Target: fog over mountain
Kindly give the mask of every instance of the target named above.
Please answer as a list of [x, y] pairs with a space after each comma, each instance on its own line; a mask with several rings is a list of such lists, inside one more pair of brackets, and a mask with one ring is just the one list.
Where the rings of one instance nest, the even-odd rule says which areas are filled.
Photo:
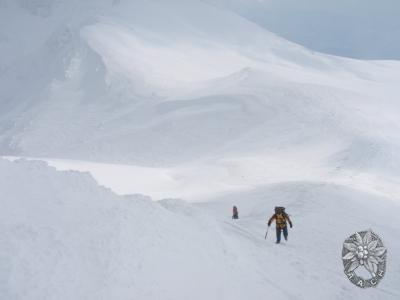
[[309, 0], [251, 0], [247, 1], [237, 0], [206, 0], [226, 6], [267, 29], [276, 33], [292, 41], [296, 42], [316, 51], [337, 55], [365, 59], [400, 59], [400, 2], [395, 0], [345, 0], [331, 1]]

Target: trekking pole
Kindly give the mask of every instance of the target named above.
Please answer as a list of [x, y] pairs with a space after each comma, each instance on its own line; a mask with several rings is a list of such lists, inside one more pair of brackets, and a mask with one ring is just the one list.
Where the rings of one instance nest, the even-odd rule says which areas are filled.
[[265, 240], [267, 238], [268, 232], [270, 227], [268, 225], [268, 228], [265, 235]]

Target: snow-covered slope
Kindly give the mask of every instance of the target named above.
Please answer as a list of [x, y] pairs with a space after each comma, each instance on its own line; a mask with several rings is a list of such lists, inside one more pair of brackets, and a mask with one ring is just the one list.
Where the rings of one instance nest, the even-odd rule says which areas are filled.
[[[99, 187], [91, 175], [74, 172], [58, 172], [42, 163], [22, 161], [0, 161], [1, 216], [0, 221], [0, 299], [258, 299], [399, 299], [399, 259], [389, 255], [388, 273], [380, 287], [366, 293], [351, 286], [342, 272], [340, 252], [342, 242], [350, 233], [371, 227], [381, 235], [391, 253], [398, 253], [400, 157], [399, 85], [400, 63], [393, 61], [358, 61], [315, 53], [281, 38], [226, 9], [223, 1], [217, 6], [198, 0], [72, 0], [0, 0], [0, 155], [40, 157], [59, 168], [91, 171], [98, 182], [115, 190]], [[279, 248], [264, 240], [265, 219], [275, 205], [286, 205], [296, 224], [288, 243]], [[144, 196], [118, 196], [114, 193], [151, 195], [153, 199], [174, 198], [207, 203], [188, 204], [180, 200], [153, 202]], [[239, 205], [242, 219], [234, 224], [228, 217], [233, 204]]]
[[[229, 11], [197, 1], [136, 1], [71, 2], [67, 1], [3, 1], [1, 13], [2, 31], [11, 37], [3, 40], [5, 46], [1, 58], [3, 69], [0, 82], [1, 120], [0, 148], [3, 154], [14, 154], [44, 157], [58, 157], [142, 164], [175, 164], [215, 155], [224, 156], [226, 151], [240, 154], [291, 148], [300, 141], [304, 143], [319, 143], [328, 136], [344, 146], [337, 152], [348, 153], [361, 140], [369, 142], [371, 134], [380, 136], [379, 144], [385, 143], [384, 139], [398, 140], [398, 122], [394, 117], [399, 109], [395, 101], [398, 93], [396, 79], [400, 71], [400, 64], [395, 62], [362, 62], [320, 55], [284, 40]], [[380, 108], [380, 118], [370, 115]], [[10, 33], [6, 25], [15, 23]], [[394, 128], [388, 137], [386, 128]]]
[[[229, 261], [221, 234], [215, 230], [214, 221], [204, 216], [202, 212], [178, 202], [168, 201], [158, 204], [140, 196], [118, 197], [108, 190], [99, 187], [89, 175], [72, 172], [61, 173], [49, 168], [43, 163], [21, 161], [12, 163], [1, 160], [1, 178], [0, 189], [6, 197], [2, 199], [0, 230], [2, 244], [0, 266], [0, 299], [149, 299], [188, 299], [201, 299], [217, 296], [220, 288], [227, 297], [234, 296], [235, 287], [228, 288], [232, 279], [239, 280], [239, 273], [229, 278], [224, 275], [233, 272], [237, 267]], [[193, 294], [200, 281], [204, 289], [201, 293]], [[210, 240], [214, 243], [214, 248], [203, 248]], [[223, 262], [220, 266], [215, 265], [216, 261]], [[215, 276], [209, 277], [212, 272]]]
[[[22, 161], [11, 162], [0, 160], [0, 189], [3, 195], [0, 223], [1, 248], [0, 255], [0, 298], [5, 299], [175, 299], [258, 299], [272, 297], [276, 299], [393, 299], [399, 298], [400, 260], [396, 254], [400, 251], [396, 238], [398, 234], [397, 216], [400, 212], [398, 204], [388, 200], [339, 186], [326, 184], [293, 183], [273, 185], [252, 192], [232, 195], [211, 203], [193, 206], [179, 200], [164, 200], [156, 203], [142, 196], [118, 197], [109, 190], [98, 186], [88, 174], [73, 172], [58, 172], [42, 163]], [[349, 232], [371, 227], [381, 235], [390, 251], [388, 271], [380, 288], [367, 291], [352, 287], [342, 272], [341, 259], [341, 244]], [[290, 234], [290, 243], [275, 247], [271, 230], [269, 240], [264, 240], [266, 214], [276, 202], [286, 205], [295, 224]], [[240, 207], [241, 221], [232, 224], [226, 211], [233, 201]]]

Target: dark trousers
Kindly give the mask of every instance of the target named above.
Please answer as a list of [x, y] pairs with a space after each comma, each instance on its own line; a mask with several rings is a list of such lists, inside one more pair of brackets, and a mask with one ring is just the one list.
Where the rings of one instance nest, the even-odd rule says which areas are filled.
[[277, 243], [280, 243], [281, 239], [281, 234], [283, 230], [283, 234], [286, 241], [288, 238], [288, 230], [286, 225], [284, 228], [279, 228], [277, 227], [276, 229]]

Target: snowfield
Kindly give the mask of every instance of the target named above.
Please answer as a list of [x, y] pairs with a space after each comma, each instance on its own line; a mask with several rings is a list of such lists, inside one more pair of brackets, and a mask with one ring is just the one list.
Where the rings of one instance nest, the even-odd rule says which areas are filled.
[[[174, 0], [87, 0], [0, 0], [0, 275], [0, 299], [219, 299], [400, 299], [400, 222], [398, 216], [400, 212], [400, 61], [363, 61], [320, 54], [280, 38], [230, 10], [224, 1]], [[381, 237], [388, 249], [387, 273], [377, 289], [361, 290], [351, 284], [343, 272], [341, 253], [343, 241], [354, 232], [371, 228]], [[285, 206], [294, 223], [287, 242], [275, 246], [273, 226], [265, 240], [266, 222], [277, 205]], [[239, 207], [240, 219], [233, 222], [230, 215], [233, 204]]]
[[[89, 174], [74, 172], [59, 172], [43, 163], [20, 160], [13, 162], [1, 160], [0, 187], [3, 193], [0, 229], [2, 238], [1, 259], [1, 299], [220, 299], [257, 299], [269, 297], [280, 299], [397, 299], [399, 295], [400, 261], [396, 253], [400, 252], [400, 246], [397, 241], [399, 205], [386, 198], [374, 196], [341, 186], [323, 183], [296, 182], [271, 185], [250, 192], [236, 193], [201, 204], [189, 204], [180, 200], [164, 200], [157, 202], [142, 196], [117, 196], [109, 190], [98, 186]], [[341, 263], [341, 244], [350, 232], [371, 227], [381, 235], [390, 251], [387, 274], [379, 288], [367, 291], [352, 287], [343, 274]], [[273, 230], [269, 232], [268, 240], [264, 240], [266, 215], [271, 213], [276, 202], [286, 206], [292, 217], [294, 228], [290, 232], [288, 243], [277, 246], [273, 243]], [[240, 208], [241, 219], [233, 223], [229, 215], [232, 202]]]
[[[231, 12], [193, 0], [187, 1], [103, 1], [99, 3], [92, 1], [78, 1], [4, 1], [0, 15], [4, 34], [13, 34], [9, 42], [2, 42], [14, 51], [7, 51], [7, 47], [0, 48], [2, 71], [0, 77], [1, 128], [0, 147], [3, 155], [16, 155], [73, 159], [152, 166], [171, 166], [211, 156], [224, 158], [228, 155], [257, 155], [269, 152], [293, 151], [301, 143], [314, 146], [325, 145], [326, 140], [338, 143], [335, 152], [349, 151], [351, 155], [358, 142], [376, 143], [378, 148], [389, 140], [395, 154], [398, 143], [398, 78], [400, 63], [393, 61], [359, 61], [318, 54], [282, 39]], [[17, 46], [17, 42], [31, 44], [29, 48]], [[36, 15], [45, 10], [46, 17]], [[10, 33], [7, 28], [17, 22]]]

